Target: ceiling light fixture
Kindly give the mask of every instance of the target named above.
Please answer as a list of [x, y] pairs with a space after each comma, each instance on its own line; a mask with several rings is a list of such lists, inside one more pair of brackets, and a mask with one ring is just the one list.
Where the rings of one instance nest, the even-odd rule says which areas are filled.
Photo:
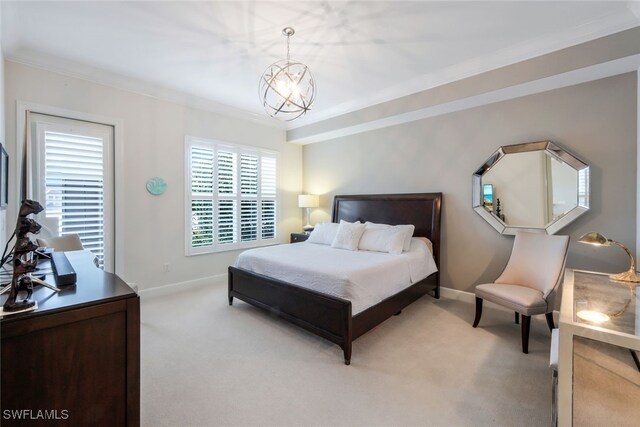
[[309, 68], [303, 63], [290, 59], [289, 38], [296, 33], [292, 27], [285, 27], [281, 33], [287, 37], [287, 58], [276, 62], [269, 66], [261, 77], [259, 87], [259, 96], [264, 108], [270, 116], [281, 118], [287, 121], [291, 121], [303, 115], [310, 109], [316, 94], [316, 84]]

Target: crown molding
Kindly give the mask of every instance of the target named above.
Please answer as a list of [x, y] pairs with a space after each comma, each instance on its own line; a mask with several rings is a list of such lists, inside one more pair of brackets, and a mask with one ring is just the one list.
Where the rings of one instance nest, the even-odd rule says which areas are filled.
[[287, 126], [287, 130], [297, 129], [302, 127], [406, 96], [450, 83], [550, 53], [636, 27], [640, 25], [640, 15], [632, 17], [626, 14], [612, 13], [575, 28], [569, 28], [556, 35], [539, 37], [530, 41], [497, 51], [489, 56], [474, 59], [431, 73], [401, 83], [393, 87], [372, 93], [369, 97], [343, 103], [326, 110], [303, 117]]
[[469, 97], [379, 119], [301, 137], [288, 139], [287, 142], [300, 145], [305, 145], [375, 130], [469, 109], [552, 90], [558, 89], [630, 72], [637, 72], [640, 68], [640, 54], [630, 56], [535, 80]]
[[286, 131], [286, 124], [277, 119], [235, 107], [166, 87], [83, 64], [33, 52], [29, 52], [25, 54], [5, 54], [5, 59], [8, 61], [70, 77], [121, 90], [163, 101], [216, 114], [225, 117], [244, 120]]

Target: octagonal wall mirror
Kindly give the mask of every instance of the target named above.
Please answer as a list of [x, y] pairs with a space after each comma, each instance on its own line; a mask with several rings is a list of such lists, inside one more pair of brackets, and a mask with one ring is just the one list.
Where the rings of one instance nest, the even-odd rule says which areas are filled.
[[583, 214], [589, 209], [590, 197], [590, 181], [589, 166], [571, 154], [549, 141], [540, 141], [500, 147], [473, 175], [472, 182], [473, 209], [501, 234], [512, 235], [519, 231], [525, 231], [549, 234], [554, 234]]

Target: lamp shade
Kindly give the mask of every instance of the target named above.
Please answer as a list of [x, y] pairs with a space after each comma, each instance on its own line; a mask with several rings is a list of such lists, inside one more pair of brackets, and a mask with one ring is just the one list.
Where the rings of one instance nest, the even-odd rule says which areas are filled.
[[314, 208], [319, 207], [319, 195], [303, 194], [298, 196], [298, 206], [301, 208]]
[[580, 243], [584, 243], [589, 244], [600, 246], [610, 246], [610, 242], [609, 239], [600, 233], [596, 232], [590, 232], [583, 235], [579, 240]]

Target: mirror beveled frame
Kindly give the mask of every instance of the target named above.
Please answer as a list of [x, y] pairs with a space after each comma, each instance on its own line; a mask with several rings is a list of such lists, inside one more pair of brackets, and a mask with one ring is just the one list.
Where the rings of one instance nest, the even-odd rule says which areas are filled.
[[[502, 146], [487, 159], [484, 163], [472, 176], [472, 207], [479, 215], [501, 234], [506, 235], [514, 235], [519, 231], [523, 231], [544, 234], [554, 234], [588, 211], [590, 207], [590, 181], [589, 166], [565, 150], [560, 148], [549, 140]], [[494, 166], [507, 155], [533, 151], [543, 151], [550, 156], [563, 162], [578, 172], [578, 180], [581, 175], [586, 177], [585, 183], [586, 187], [585, 191], [587, 196], [582, 201], [578, 197], [578, 203], [571, 209], [550, 222], [543, 227], [529, 227], [525, 225], [508, 225], [486, 208], [483, 203], [482, 178]]]

